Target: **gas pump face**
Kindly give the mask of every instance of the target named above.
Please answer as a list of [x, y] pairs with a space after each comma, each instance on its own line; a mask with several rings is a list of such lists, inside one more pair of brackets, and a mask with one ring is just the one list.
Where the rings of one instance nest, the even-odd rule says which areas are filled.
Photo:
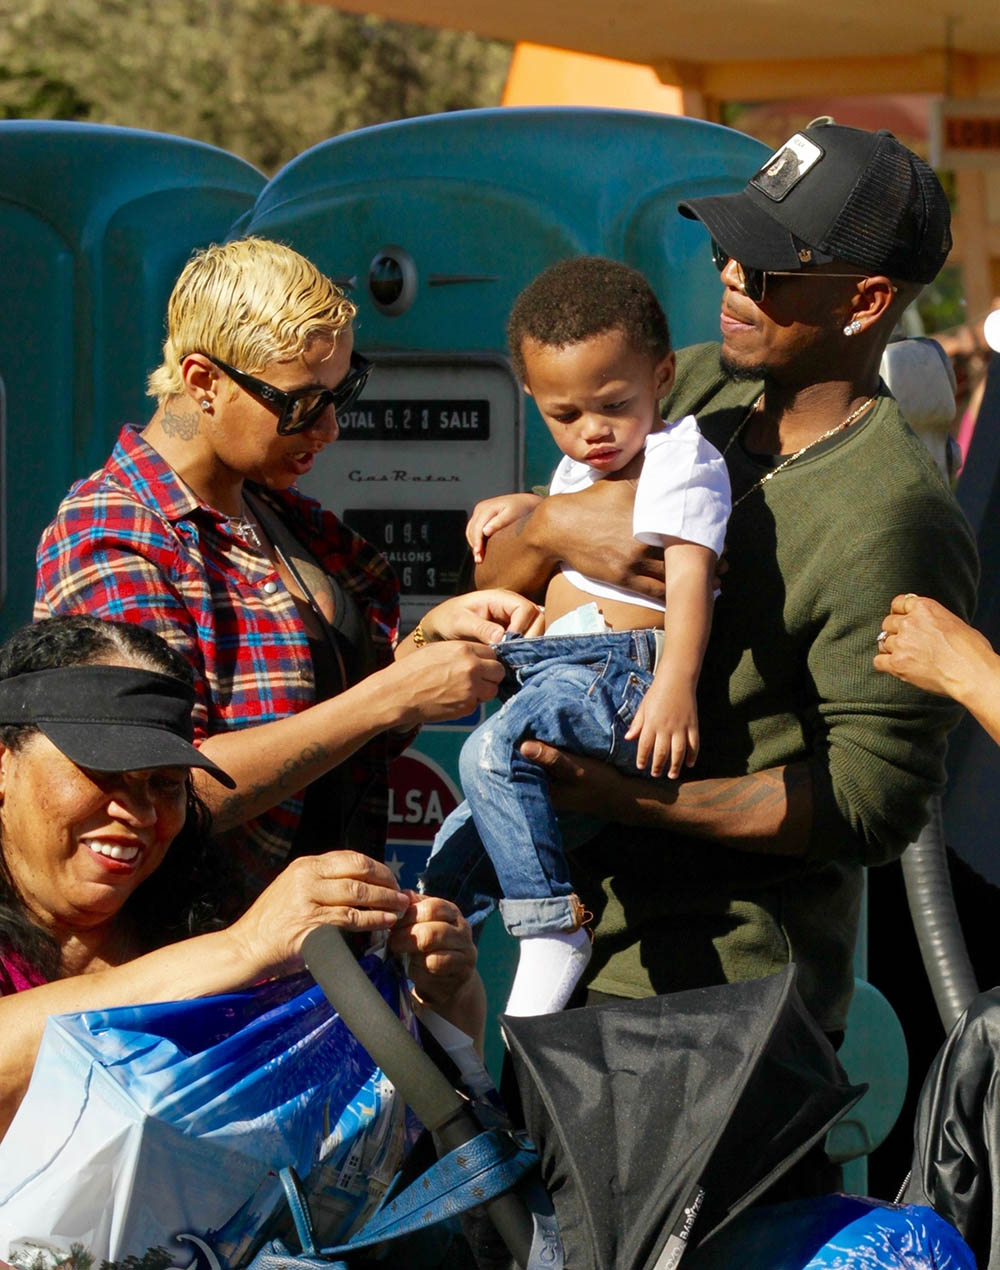
[[[401, 591], [401, 630], [410, 630], [428, 608], [456, 592], [467, 551], [464, 535], [465, 524], [476, 502], [499, 491], [520, 489], [523, 481], [523, 396], [506, 360], [497, 354], [373, 353], [375, 365], [364, 394], [350, 411], [338, 417], [340, 434], [336, 443], [322, 451], [302, 486], [381, 551], [395, 568]], [[462, 796], [453, 773], [462, 739], [484, 717], [478, 710], [470, 717], [427, 729], [410, 752], [394, 766], [389, 794], [389, 861], [403, 884], [415, 885], [438, 827]]]
[[385, 353], [375, 355], [375, 368], [363, 395], [350, 411], [338, 416], [340, 434], [337, 443], [321, 452], [301, 488], [339, 511], [345, 522], [377, 547], [395, 567], [400, 582], [403, 631], [412, 628], [426, 609], [455, 592], [465, 556], [464, 526], [476, 502], [501, 490], [519, 490], [523, 478], [522, 395], [506, 361], [499, 356]]

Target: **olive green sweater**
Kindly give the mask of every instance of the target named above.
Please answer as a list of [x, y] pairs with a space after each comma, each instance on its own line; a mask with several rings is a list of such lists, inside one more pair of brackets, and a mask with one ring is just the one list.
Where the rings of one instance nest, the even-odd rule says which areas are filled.
[[[735, 851], [721, 842], [613, 825], [573, 857], [577, 886], [597, 915], [590, 987], [629, 998], [772, 973], [794, 959], [803, 998], [825, 1030], [843, 1028], [853, 982], [852, 967], [863, 866], [894, 860], [925, 821], [926, 799], [944, 785], [945, 735], [958, 718], [958, 708], [873, 670], [875, 639], [894, 594], [911, 591], [932, 596], [967, 619], [973, 607], [978, 566], [972, 533], [922, 443], [907, 427], [894, 400], [885, 389], [866, 418], [797, 460], [733, 509], [727, 539], [727, 561], [699, 687], [701, 754], [688, 779], [740, 775], [807, 759], [812, 777], [815, 815], [802, 858]], [[763, 386], [726, 378], [714, 344], [683, 350], [666, 414], [672, 419], [694, 412], [706, 437], [723, 451]], [[734, 502], [774, 465], [748, 455], [738, 439], [727, 452]]]

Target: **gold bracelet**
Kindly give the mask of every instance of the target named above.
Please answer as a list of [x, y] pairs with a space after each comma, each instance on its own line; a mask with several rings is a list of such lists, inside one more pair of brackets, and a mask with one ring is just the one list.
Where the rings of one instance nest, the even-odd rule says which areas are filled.
[[415, 647], [419, 648], [424, 646], [429, 642], [420, 622], [411, 632], [411, 636]]

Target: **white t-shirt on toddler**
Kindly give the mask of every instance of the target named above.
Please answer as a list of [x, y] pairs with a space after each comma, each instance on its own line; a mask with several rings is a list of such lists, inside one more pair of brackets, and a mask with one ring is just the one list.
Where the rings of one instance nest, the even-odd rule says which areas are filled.
[[[705, 546], [721, 556], [731, 504], [730, 482], [725, 461], [720, 451], [703, 437], [692, 414], [676, 422], [666, 422], [662, 430], [650, 434], [645, 441], [643, 466], [637, 482], [633, 513], [633, 535], [647, 545], [661, 546], [666, 538], [675, 538]], [[559, 567], [568, 581], [581, 590], [601, 598], [621, 600], [663, 612], [664, 603], [633, 591], [587, 577], [563, 564]], [[588, 487], [607, 475], [565, 455], [555, 470], [548, 489], [551, 494], [572, 494]]]

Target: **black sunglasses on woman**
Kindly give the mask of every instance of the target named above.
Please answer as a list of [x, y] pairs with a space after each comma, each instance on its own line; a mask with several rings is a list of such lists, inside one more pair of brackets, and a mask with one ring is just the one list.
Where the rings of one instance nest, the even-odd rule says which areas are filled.
[[350, 408], [362, 393], [373, 368], [371, 363], [355, 350], [351, 355], [349, 371], [333, 389], [308, 386], [290, 391], [285, 391], [251, 374], [241, 371], [220, 359], [208, 354], [203, 354], [239, 386], [277, 411], [277, 432], [284, 436], [297, 434], [306, 430], [332, 405], [338, 414]]

